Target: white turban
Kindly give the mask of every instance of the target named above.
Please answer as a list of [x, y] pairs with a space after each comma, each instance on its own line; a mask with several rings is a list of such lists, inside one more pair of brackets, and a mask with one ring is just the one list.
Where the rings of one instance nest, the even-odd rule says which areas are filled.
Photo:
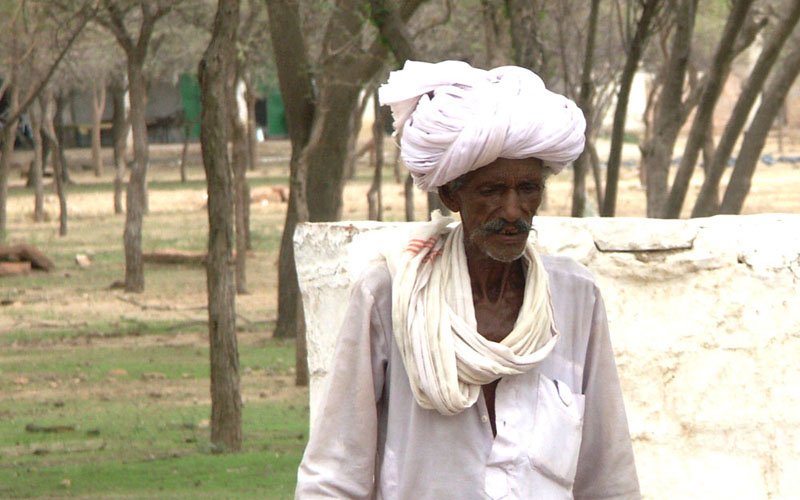
[[546, 89], [542, 80], [534, 73], [521, 67], [507, 66], [485, 71], [459, 61], [447, 61], [433, 64], [408, 60], [403, 69], [390, 74], [388, 82], [379, 88], [380, 104], [391, 105], [396, 136], [400, 137], [402, 159], [414, 178], [416, 185], [426, 191], [432, 191], [466, 173], [489, 164], [499, 158], [515, 159], [538, 158], [556, 174], [580, 155], [584, 147], [585, 120], [582, 111], [569, 99]]

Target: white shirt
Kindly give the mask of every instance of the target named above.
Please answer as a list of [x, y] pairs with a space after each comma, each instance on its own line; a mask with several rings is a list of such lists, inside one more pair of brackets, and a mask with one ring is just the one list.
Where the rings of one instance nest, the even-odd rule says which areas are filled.
[[536, 369], [521, 375], [504, 377], [497, 386], [495, 398], [497, 437], [493, 436], [483, 395], [474, 406], [452, 417], [421, 408], [413, 398], [404, 367], [392, 335], [391, 306], [391, 278], [384, 265], [369, 268], [354, 287], [325, 391], [299, 471], [296, 499], [456, 500], [489, 499], [639, 499], [640, 495], [628, 429], [602, 298], [588, 270], [567, 258], [541, 256], [549, 277], [559, 341], [554, 350]]

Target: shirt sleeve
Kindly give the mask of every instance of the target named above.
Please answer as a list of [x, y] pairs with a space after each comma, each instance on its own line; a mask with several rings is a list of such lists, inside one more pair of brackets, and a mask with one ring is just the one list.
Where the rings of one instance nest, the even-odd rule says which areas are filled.
[[374, 290], [376, 270], [364, 275], [355, 285], [339, 336], [326, 387], [298, 473], [298, 481], [295, 494], [295, 500], [338, 499], [368, 499], [374, 496], [374, 479], [377, 437], [377, 404], [382, 394], [387, 356], [386, 334], [382, 318], [377, 306]]
[[574, 489], [575, 500], [598, 500], [603, 499], [632, 500], [641, 498], [621, 389], [610, 339], [604, 302], [599, 291], [595, 288], [596, 301], [594, 307], [583, 378], [583, 390], [585, 397], [585, 408], [583, 434]]

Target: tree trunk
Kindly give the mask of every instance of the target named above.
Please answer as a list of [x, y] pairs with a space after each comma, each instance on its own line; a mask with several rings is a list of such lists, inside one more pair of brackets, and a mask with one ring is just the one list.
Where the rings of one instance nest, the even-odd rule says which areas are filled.
[[406, 221], [411, 222], [415, 221], [414, 194], [414, 184], [412, 175], [409, 173], [406, 178], [404, 185], [404, 189], [405, 211]]
[[31, 165], [31, 170], [29, 178], [35, 193], [34, 214], [34, 222], [44, 222], [44, 200], [43, 177], [43, 169], [42, 120], [41, 100], [37, 100], [32, 106], [29, 113], [33, 137], [33, 161]]
[[[600, 0], [592, 0], [587, 33], [586, 46], [583, 63], [581, 79], [581, 84], [578, 102], [579, 107], [583, 110], [586, 120], [586, 128], [585, 133], [586, 143], [590, 142], [593, 135], [592, 126], [592, 117], [593, 113], [592, 102], [592, 97], [594, 93], [591, 75], [593, 64], [595, 39], [597, 30], [597, 23]], [[585, 149], [579, 157], [573, 164], [573, 174], [572, 217], [582, 217], [586, 209], [586, 174], [589, 161], [589, 152]]]
[[599, 156], [596, 150], [594, 143], [590, 141], [586, 147], [589, 152], [589, 158], [592, 169], [594, 183], [596, 190], [596, 199], [598, 210], [598, 214], [604, 198], [604, 187], [602, 179]]
[[42, 128], [50, 145], [53, 170], [53, 176], [57, 193], [59, 200], [60, 211], [59, 222], [59, 235], [64, 237], [67, 233], [67, 207], [65, 187], [65, 177], [62, 173], [66, 166], [63, 160], [63, 154], [59, 153], [63, 148], [56, 130], [54, 122], [58, 106], [51, 90], [49, 89], [44, 92], [44, 107]]
[[[7, 217], [8, 179], [10, 169], [11, 157], [14, 151], [14, 144], [16, 136], [17, 121], [13, 121], [7, 123], [0, 133], [2, 151], [0, 153], [0, 242], [5, 241], [5, 233], [7, 225]], [[12, 87], [11, 92], [16, 92]]]
[[702, 96], [694, 117], [678, 170], [673, 181], [666, 207], [658, 216], [666, 218], [679, 218], [699, 152], [706, 140], [706, 134], [709, 132], [714, 110], [730, 71], [730, 67], [736, 53], [735, 44], [738, 35], [745, 23], [749, 9], [754, 0], [738, 0], [733, 5], [714, 56], [709, 72], [709, 78], [703, 90]]
[[400, 162], [400, 151], [399, 147], [394, 147], [393, 171], [395, 179], [395, 182], [399, 184], [399, 183], [403, 182], [404, 176], [403, 168]]
[[247, 168], [251, 171], [255, 171], [257, 164], [257, 154], [256, 152], [257, 144], [256, 127], [257, 129], [256, 118], [256, 105], [257, 97], [252, 85], [250, 77], [245, 79], [245, 98], [247, 109]]
[[[257, 159], [256, 110], [256, 94], [252, 87], [252, 83], [249, 77], [245, 79], [245, 98], [247, 109], [247, 127], [246, 131], [247, 145], [247, 170], [252, 171], [256, 171]], [[247, 250], [252, 250], [252, 243], [250, 219], [251, 212], [250, 195], [250, 187], [248, 183], [245, 183], [245, 197], [248, 201], [244, 206], [245, 246]]]
[[743, 142], [720, 207], [720, 214], [740, 214], [746, 197], [749, 192], [757, 164], [760, 155], [771, 127], [784, 102], [790, 88], [800, 72], [800, 40], [793, 46], [776, 72], [764, 92], [762, 101], [744, 137]]
[[691, 43], [696, 13], [696, 0], [681, 0], [676, 12], [677, 20], [669, 54], [662, 75], [662, 88], [655, 105], [653, 125], [651, 137], [645, 141], [641, 149], [642, 158], [641, 163], [645, 178], [646, 194], [646, 212], [648, 217], [659, 217], [664, 213], [668, 194], [669, 170], [675, 143], [686, 116], [683, 103], [684, 85], [691, 49]]
[[495, 67], [499, 51], [498, 46], [499, 29], [497, 21], [497, 9], [492, 1], [488, 0], [480, 0], [481, 16], [483, 20], [484, 45], [487, 58], [484, 67]]
[[228, 451], [240, 451], [242, 441], [240, 379], [236, 326], [234, 277], [231, 268], [233, 257], [233, 208], [234, 198], [230, 166], [228, 162], [227, 142], [231, 111], [227, 105], [235, 98], [234, 75], [236, 33], [239, 20], [239, 0], [219, 0], [212, 38], [200, 64], [199, 75], [203, 105], [201, 116], [201, 147], [207, 183], [209, 231], [207, 269], [212, 410], [211, 415], [211, 440], [213, 444]]
[[717, 145], [709, 171], [704, 181], [692, 212], [691, 217], [700, 217], [716, 215], [719, 205], [719, 185], [728, 161], [738, 138], [747, 121], [751, 110], [762, 89], [771, 70], [778, 58], [779, 54], [800, 18], [800, 0], [793, 0], [790, 9], [784, 15], [765, 43], [761, 52], [740, 93], [722, 136]]
[[[290, 249], [295, 224], [309, 214], [312, 221], [336, 220], [340, 217], [344, 170], [348, 153], [348, 138], [352, 130], [353, 112], [361, 89], [380, 69], [386, 58], [386, 48], [380, 39], [375, 39], [366, 53], [356, 40], [362, 41], [366, 21], [361, 4], [355, 0], [338, 0], [329, 17], [323, 40], [319, 64], [311, 64], [305, 45], [298, 4], [295, 0], [268, 0], [267, 5], [269, 13], [270, 29], [281, 91], [284, 101], [292, 146], [290, 206], [281, 247], [279, 314], [276, 335], [297, 335], [298, 352], [305, 349], [304, 323], [298, 315], [302, 306], [296, 286], [296, 273]], [[401, 6], [401, 17], [407, 21], [422, 0], [409, 0]], [[297, 381], [307, 380], [307, 367], [304, 359], [297, 367]], [[313, 86], [309, 70], [316, 67]], [[305, 195], [307, 189], [315, 194], [310, 200]], [[297, 198], [292, 204], [291, 193]]]
[[384, 135], [383, 123], [384, 115], [380, 106], [377, 91], [374, 94], [374, 105], [375, 117], [373, 125], [373, 140], [375, 152], [375, 156], [374, 175], [372, 184], [367, 194], [368, 204], [368, 218], [371, 220], [383, 221], [383, 209], [381, 188], [384, 159], [383, 143]]
[[123, 238], [124, 242], [126, 262], [125, 277], [125, 291], [130, 292], [144, 292], [144, 272], [142, 256], [142, 236], [143, 216], [146, 210], [146, 178], [149, 161], [148, 142], [145, 112], [147, 99], [146, 92], [146, 84], [143, 70], [144, 54], [128, 56], [128, 76], [131, 106], [130, 107], [130, 121], [133, 132], [134, 144], [134, 160], [131, 170], [126, 195], [126, 218]]
[[[349, 181], [353, 179], [357, 170], [357, 162], [361, 155], [358, 151], [358, 140], [362, 126], [363, 116], [366, 106], [371, 99], [373, 94], [372, 90], [368, 89], [359, 100], [358, 107], [353, 109], [352, 126], [352, 131], [349, 136], [347, 146], [347, 157], [345, 167], [344, 180]], [[375, 151], [370, 147], [371, 154]]]
[[185, 134], [183, 143], [182, 148], [180, 164], [179, 170], [180, 174], [180, 179], [181, 183], [187, 183], [187, 175], [186, 168], [189, 145], [191, 138], [191, 127], [187, 125], [185, 128]]
[[607, 165], [607, 175], [604, 201], [600, 210], [601, 215], [605, 217], [613, 217], [615, 213], [620, 164], [627, 115], [627, 111], [633, 80], [644, 50], [651, 30], [651, 26], [661, 0], [646, 0], [643, 6], [634, 35], [627, 48], [627, 55], [625, 65], [621, 77], [612, 129], [610, 150]]
[[105, 108], [106, 98], [106, 83], [104, 78], [99, 81], [92, 79], [92, 134], [91, 139], [92, 163], [96, 178], [103, 174], [103, 167], [101, 137], [102, 116]]
[[234, 91], [229, 94], [230, 101], [228, 105], [232, 147], [232, 168], [234, 179], [235, 231], [236, 244], [235, 269], [236, 293], [241, 294], [248, 294], [246, 277], [247, 245], [246, 211], [250, 201], [248, 194], [246, 172], [247, 174], [247, 135], [246, 126], [239, 113], [238, 101], [235, 88], [239, 81], [237, 77], [242, 72], [237, 68], [234, 79]]
[[111, 89], [111, 94], [113, 106], [112, 126], [113, 153], [115, 170], [114, 187], [114, 213], [119, 214], [123, 212], [122, 197], [126, 160], [125, 156], [126, 140], [128, 134], [129, 122], [126, 115], [125, 98], [126, 91], [122, 85], [114, 84]]
[[310, 66], [302, 31], [298, 4], [291, 0], [269, 0], [267, 4], [271, 34], [281, 93], [286, 111], [288, 130], [292, 146], [290, 165], [290, 192], [279, 257], [278, 316], [274, 336], [279, 337], [294, 337], [296, 341], [296, 385], [308, 385], [308, 367], [305, 355], [306, 347], [304, 313], [295, 266], [293, 240], [295, 226], [308, 212], [308, 207], [303, 205], [305, 198], [305, 172], [301, 169], [300, 156], [309, 139], [315, 111], [314, 94], [309, 70]]
[[53, 150], [53, 154], [58, 154], [60, 158], [60, 162], [62, 179], [64, 184], [73, 184], [70, 174], [65, 154], [66, 134], [66, 128], [64, 125], [64, 112], [68, 104], [69, 99], [68, 95], [59, 94], [55, 99], [55, 114], [53, 120], [58, 147]]
[[537, 0], [505, 0], [506, 10], [510, 23], [510, 32], [513, 51], [513, 60], [516, 65], [529, 69], [540, 74], [546, 82], [546, 75], [542, 74], [548, 68], [546, 53], [539, 38], [537, 19], [540, 13]]
[[319, 143], [314, 145], [311, 152], [307, 190], [315, 195], [308, 198], [309, 217], [312, 222], [325, 222], [341, 220], [342, 194], [345, 178], [345, 171], [351, 144], [349, 140], [354, 130], [354, 114], [352, 110], [358, 107], [361, 85], [356, 85], [331, 81], [321, 89], [315, 122], [319, 121], [322, 125]]

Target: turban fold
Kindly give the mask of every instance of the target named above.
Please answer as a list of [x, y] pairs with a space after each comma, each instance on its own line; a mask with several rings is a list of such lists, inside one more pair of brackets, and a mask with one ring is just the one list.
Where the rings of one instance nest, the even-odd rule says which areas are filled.
[[380, 103], [391, 106], [396, 136], [400, 138], [401, 155], [417, 186], [425, 191], [432, 191], [466, 173], [489, 164], [499, 158], [517, 159], [538, 158], [556, 174], [580, 155], [584, 147], [585, 120], [582, 112], [570, 99], [546, 89], [542, 80], [534, 73], [521, 67], [506, 66], [487, 71], [475, 68], [464, 62], [450, 61], [435, 63], [407, 61], [402, 70], [392, 72], [387, 82], [379, 88]]

